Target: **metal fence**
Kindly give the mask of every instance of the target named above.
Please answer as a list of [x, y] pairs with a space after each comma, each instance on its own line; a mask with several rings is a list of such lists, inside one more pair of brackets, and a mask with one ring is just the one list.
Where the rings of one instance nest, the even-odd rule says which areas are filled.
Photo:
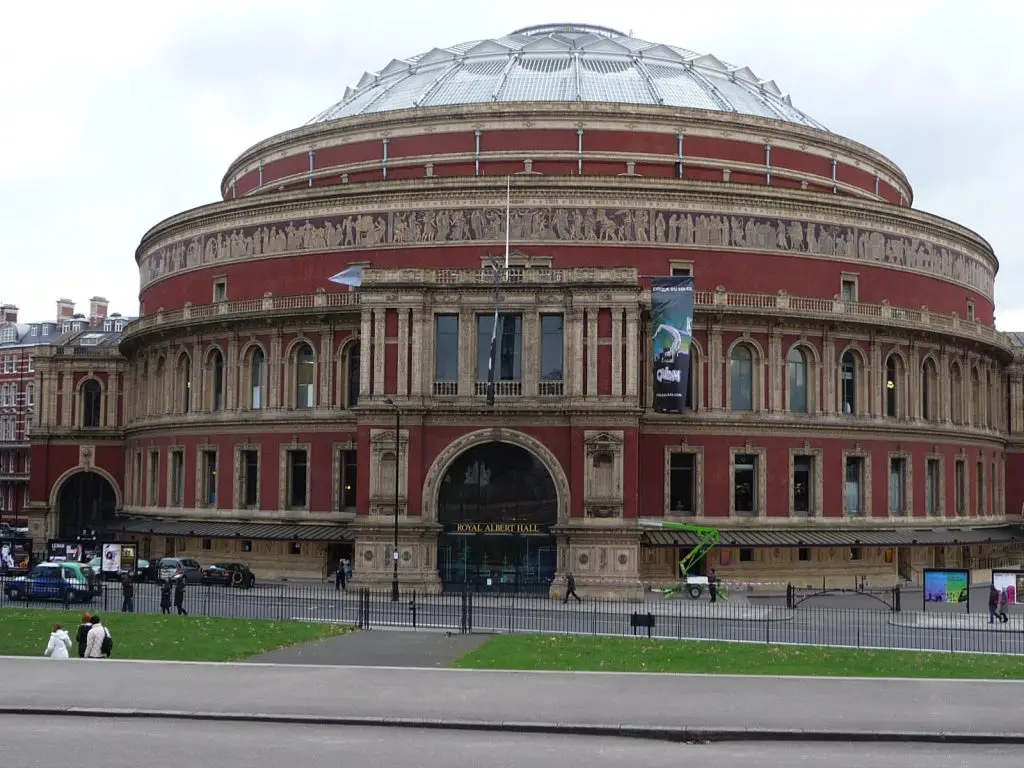
[[[851, 596], [873, 607], [821, 607], [785, 594], [769, 597], [753, 597], [734, 593], [712, 604], [706, 596], [696, 600], [650, 595], [639, 601], [610, 601], [585, 598], [566, 602], [533, 595], [461, 593], [430, 595], [405, 590], [395, 602], [390, 592], [359, 589], [337, 590], [333, 584], [311, 583], [259, 584], [249, 589], [189, 584], [183, 594], [182, 611], [192, 616], [341, 623], [364, 628], [392, 628], [447, 631], [454, 633], [538, 633], [595, 635], [641, 635], [655, 638], [885, 649], [1024, 654], [1024, 615], [1011, 614], [1006, 623], [990, 623], [985, 604], [978, 602], [971, 614], [946, 605], [918, 611], [921, 603], [904, 592], [902, 611], [889, 600], [873, 599], [867, 594]], [[6, 589], [15, 583], [8, 579], [0, 582], [5, 596], [0, 601], [0, 622], [5, 609], [21, 607], [63, 609], [94, 613], [116, 613], [125, 610], [142, 614], [179, 613], [172, 594], [169, 607], [164, 607], [159, 583], [135, 584], [131, 604], [126, 606], [119, 583], [103, 583], [101, 593], [86, 602], [35, 598], [10, 600]]]

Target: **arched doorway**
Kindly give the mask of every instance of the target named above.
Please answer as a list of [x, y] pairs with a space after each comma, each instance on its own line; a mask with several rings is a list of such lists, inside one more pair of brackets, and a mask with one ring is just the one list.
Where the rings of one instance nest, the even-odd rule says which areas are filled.
[[57, 501], [58, 523], [58, 538], [67, 539], [74, 539], [84, 535], [82, 531], [94, 531], [100, 536], [105, 523], [114, 518], [116, 507], [116, 493], [109, 480], [97, 472], [81, 471], [67, 478], [60, 488]]
[[437, 520], [444, 528], [439, 540], [438, 563], [442, 582], [446, 589], [503, 592], [547, 592], [555, 572], [557, 548], [551, 529], [558, 519], [558, 497], [555, 484], [548, 470], [536, 456], [520, 446], [503, 442], [486, 442], [470, 448], [452, 462], [439, 482]]

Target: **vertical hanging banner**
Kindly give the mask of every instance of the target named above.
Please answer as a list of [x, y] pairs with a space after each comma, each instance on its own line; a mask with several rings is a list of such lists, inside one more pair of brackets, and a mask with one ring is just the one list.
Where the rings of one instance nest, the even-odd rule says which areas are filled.
[[692, 334], [695, 283], [692, 276], [679, 277], [655, 277], [652, 282], [651, 338], [654, 382], [653, 409], [656, 413], [675, 414], [682, 413], [685, 409], [689, 379], [689, 357]]

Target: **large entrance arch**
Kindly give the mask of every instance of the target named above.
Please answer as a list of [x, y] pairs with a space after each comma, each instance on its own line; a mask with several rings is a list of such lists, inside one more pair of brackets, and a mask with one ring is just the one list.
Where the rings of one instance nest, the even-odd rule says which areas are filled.
[[547, 592], [555, 573], [557, 548], [551, 529], [558, 522], [560, 500], [555, 481], [545, 465], [534, 453], [512, 442], [488, 441], [471, 446], [450, 463], [437, 483], [437, 522], [444, 528], [439, 540], [438, 562], [441, 580], [446, 589], [504, 592]]
[[95, 531], [98, 535], [102, 530], [106, 522], [114, 518], [117, 502], [117, 493], [111, 482], [105, 475], [95, 471], [80, 471], [66, 478], [59, 487], [56, 501], [58, 538], [73, 539], [83, 535], [83, 531]]

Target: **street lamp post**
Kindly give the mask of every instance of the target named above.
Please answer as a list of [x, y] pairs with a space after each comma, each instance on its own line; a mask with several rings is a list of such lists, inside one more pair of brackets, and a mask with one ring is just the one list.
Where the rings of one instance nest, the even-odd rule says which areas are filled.
[[391, 596], [392, 602], [398, 602], [400, 598], [398, 574], [399, 556], [398, 538], [399, 526], [399, 492], [400, 430], [400, 409], [392, 398], [385, 398], [384, 402], [395, 408], [396, 420], [395, 445], [394, 507], [393, 554], [393, 574]]

